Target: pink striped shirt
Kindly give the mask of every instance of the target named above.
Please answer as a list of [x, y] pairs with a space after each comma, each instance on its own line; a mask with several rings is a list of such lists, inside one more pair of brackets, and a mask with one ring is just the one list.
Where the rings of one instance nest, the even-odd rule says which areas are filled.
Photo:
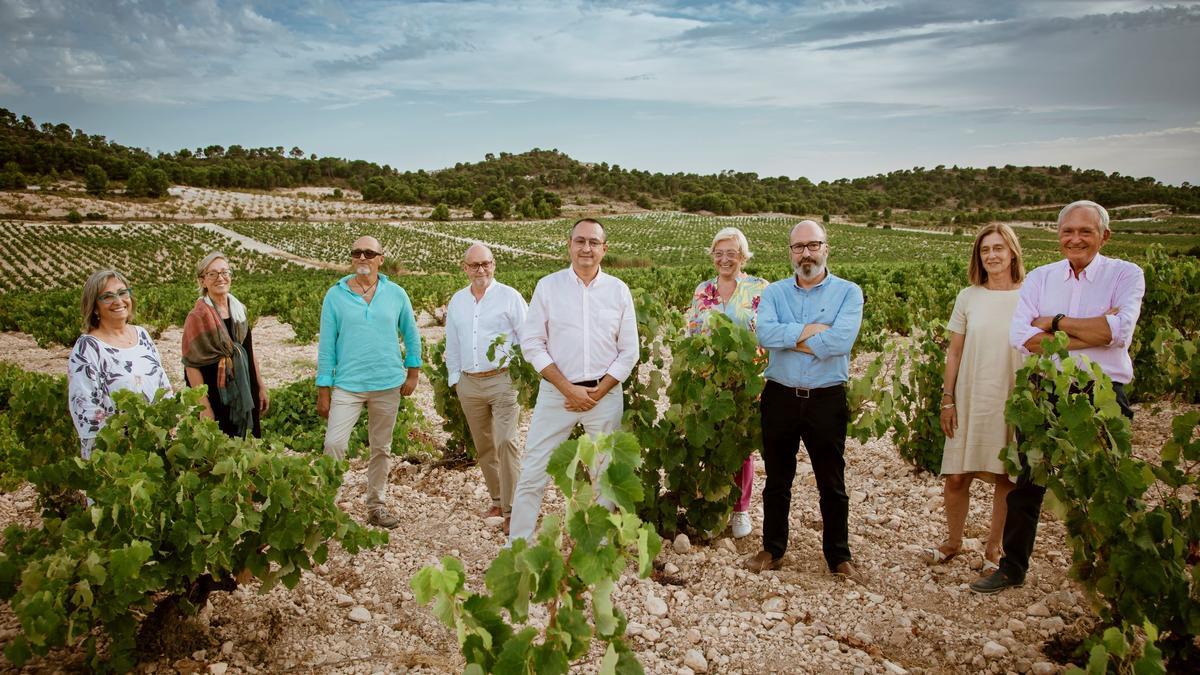
[[1070, 318], [1089, 318], [1105, 315], [1112, 307], [1118, 310], [1117, 314], [1105, 316], [1113, 338], [1108, 345], [1072, 350], [1071, 354], [1078, 360], [1084, 356], [1096, 363], [1113, 381], [1127, 384], [1134, 378], [1129, 349], [1134, 329], [1139, 316], [1145, 285], [1143, 270], [1136, 264], [1098, 254], [1076, 279], [1066, 259], [1037, 268], [1028, 274], [1020, 290], [1018, 303], [1010, 328], [1010, 344], [1024, 355], [1031, 353], [1023, 345], [1042, 332], [1030, 323], [1039, 316], [1053, 316], [1061, 313]]

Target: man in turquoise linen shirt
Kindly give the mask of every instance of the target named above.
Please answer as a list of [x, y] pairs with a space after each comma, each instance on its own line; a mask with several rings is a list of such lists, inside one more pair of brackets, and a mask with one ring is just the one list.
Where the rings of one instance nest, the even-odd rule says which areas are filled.
[[845, 388], [849, 373], [849, 356], [861, 325], [864, 301], [860, 287], [830, 273], [826, 266], [829, 249], [826, 232], [817, 222], [806, 220], [794, 225], [788, 238], [794, 276], [771, 284], [762, 294], [758, 310], [756, 334], [760, 345], [769, 351], [769, 363], [764, 375], [767, 381], [760, 402], [766, 484], [763, 493], [763, 550], [745, 562], [748, 569], [757, 572], [780, 568], [787, 545], [792, 483], [796, 472], [798, 445], [803, 441], [811, 461], [818, 488], [823, 525], [823, 555], [830, 571], [862, 583], [865, 577], [853, 566], [848, 540], [848, 499], [844, 478], [844, 444], [849, 413]]
[[[379, 241], [371, 237], [362, 237], [355, 241], [351, 253], [354, 274], [342, 278], [326, 293], [322, 307], [316, 383], [318, 387], [317, 411], [320, 416], [328, 420], [324, 445], [325, 453], [340, 460], [344, 458], [350, 435], [365, 404], [368, 412], [370, 453], [366, 501], [371, 525], [394, 528], [400, 520], [386, 508], [386, 492], [391, 441], [401, 399], [412, 394], [416, 387], [421, 365], [421, 342], [411, 303], [404, 289], [378, 272], [384, 257]], [[402, 354], [398, 342], [402, 337], [405, 349]]]

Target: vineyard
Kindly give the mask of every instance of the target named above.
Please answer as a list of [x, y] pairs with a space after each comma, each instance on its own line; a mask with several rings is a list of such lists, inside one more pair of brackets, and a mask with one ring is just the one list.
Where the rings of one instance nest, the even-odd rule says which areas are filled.
[[[1191, 668], [1197, 658], [1200, 518], [1196, 505], [1200, 387], [1200, 262], [1182, 254], [1200, 243], [1187, 218], [1121, 223], [1104, 253], [1137, 261], [1146, 270], [1147, 292], [1133, 348], [1138, 419], [1130, 431], [1101, 396], [1057, 410], [1028, 385], [1018, 390], [1020, 422], [1046, 449], [1045, 473], [1058, 500], [1045, 514], [1028, 585], [996, 598], [966, 592], [981, 560], [928, 569], [916, 554], [941, 532], [937, 409], [944, 349], [943, 323], [964, 280], [971, 239], [948, 229], [920, 232], [833, 220], [831, 268], [863, 287], [867, 305], [852, 368], [848, 488], [851, 492], [851, 545], [873, 581], [867, 589], [839, 582], [821, 570], [817, 500], [810, 466], [802, 462], [793, 501], [791, 563], [781, 571], [754, 577], [738, 561], [758, 548], [757, 534], [736, 542], [722, 534], [731, 507], [728, 478], [756, 432], [761, 364], [750, 336], [724, 324], [702, 339], [682, 339], [678, 317], [698, 281], [713, 274], [704, 255], [713, 233], [727, 224], [744, 230], [756, 255], [746, 270], [773, 280], [790, 274], [783, 251], [791, 216], [720, 217], [658, 212], [605, 218], [614, 273], [635, 289], [642, 361], [626, 389], [626, 433], [602, 440], [617, 459], [603, 470], [586, 440], [556, 451], [540, 540], [501, 554], [501, 536], [477, 516], [487, 498], [478, 469], [458, 463], [472, 448], [440, 356], [445, 303], [466, 282], [456, 266], [469, 239], [493, 243], [499, 278], [529, 297], [538, 278], [561, 264], [568, 221], [349, 222], [310, 199], [323, 222], [276, 221], [271, 201], [261, 205], [264, 220], [235, 220], [222, 226], [301, 258], [340, 266], [355, 237], [371, 233], [394, 256], [427, 338], [422, 383], [396, 428], [392, 499], [406, 518], [389, 540], [360, 528], [366, 463], [354, 457], [345, 476], [320, 454], [323, 421], [314, 414], [312, 379], [276, 379], [262, 442], [226, 440], [196, 418], [194, 395], [128, 409], [106, 428], [92, 464], [75, 460], [62, 377], [0, 365], [0, 520], [9, 525], [0, 556], [0, 636], [10, 663], [49, 667], [266, 672], [294, 669], [346, 672], [495, 670], [645, 672], [760, 672], [768, 670], [896, 672], [1054, 672], [1072, 662], [1093, 672]], [[167, 356], [194, 298], [193, 263], [214, 247], [232, 254], [236, 293], [254, 317], [275, 317], [295, 331], [288, 348], [313, 355], [320, 300], [338, 272], [300, 268], [188, 223], [66, 225], [4, 222], [0, 224], [0, 331], [17, 331], [43, 346], [70, 345], [78, 331], [78, 287], [93, 268], [110, 265], [128, 273], [135, 288], [137, 322], [151, 329]], [[1053, 230], [1019, 228], [1028, 268], [1060, 257]], [[966, 547], [980, 554], [989, 501], [976, 488]], [[518, 356], [510, 365], [529, 408], [538, 378]], [[593, 486], [620, 506], [612, 520], [593, 503]], [[1049, 361], [1031, 365], [1024, 382], [1056, 376]], [[1070, 372], [1055, 382], [1062, 393], [1095, 375]], [[82, 488], [96, 501], [85, 509], [71, 497]], [[1091, 456], [1103, 456], [1112, 472], [1089, 469]], [[759, 462], [754, 521], [761, 523]], [[205, 209], [233, 210], [219, 195]]]

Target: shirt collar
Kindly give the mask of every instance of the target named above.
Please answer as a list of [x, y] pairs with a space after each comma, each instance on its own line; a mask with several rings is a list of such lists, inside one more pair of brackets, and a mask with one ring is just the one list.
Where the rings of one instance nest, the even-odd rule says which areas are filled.
[[[1095, 281], [1100, 269], [1103, 265], [1106, 258], [1098, 252], [1090, 263], [1080, 272], [1079, 279], [1090, 283]], [[1064, 260], [1064, 281], [1070, 281], [1074, 276], [1074, 274], [1069, 260]]]
[[826, 267], [826, 273], [824, 278], [817, 284], [810, 289], [805, 289], [797, 283], [795, 272], [792, 276], [793, 287], [798, 290], [805, 291], [811, 291], [820, 288], [828, 283], [833, 276], [831, 272]]
[[574, 282], [578, 285], [590, 288], [595, 286], [605, 275], [602, 269], [598, 267], [596, 276], [592, 281], [591, 285], [586, 284], [575, 271], [573, 267], [568, 267], [567, 270]]

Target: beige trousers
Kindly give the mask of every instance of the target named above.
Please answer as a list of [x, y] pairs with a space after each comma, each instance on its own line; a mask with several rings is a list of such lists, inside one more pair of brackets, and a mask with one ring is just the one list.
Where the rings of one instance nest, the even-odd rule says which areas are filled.
[[518, 448], [518, 423], [520, 410], [515, 389], [509, 374], [505, 372], [486, 377], [477, 378], [464, 373], [456, 385], [456, 391], [469, 427], [476, 450], [476, 458], [481, 470], [494, 507], [500, 507], [504, 516], [510, 515], [513, 494], [520, 470], [520, 456]]
[[385, 506], [390, 451], [396, 421], [401, 400], [400, 387], [385, 390], [362, 392], [352, 392], [333, 387], [324, 446], [325, 454], [340, 460], [345, 458], [350, 436], [364, 405], [367, 409], [370, 452], [367, 475], [368, 483], [365, 500], [369, 509], [377, 509]]

